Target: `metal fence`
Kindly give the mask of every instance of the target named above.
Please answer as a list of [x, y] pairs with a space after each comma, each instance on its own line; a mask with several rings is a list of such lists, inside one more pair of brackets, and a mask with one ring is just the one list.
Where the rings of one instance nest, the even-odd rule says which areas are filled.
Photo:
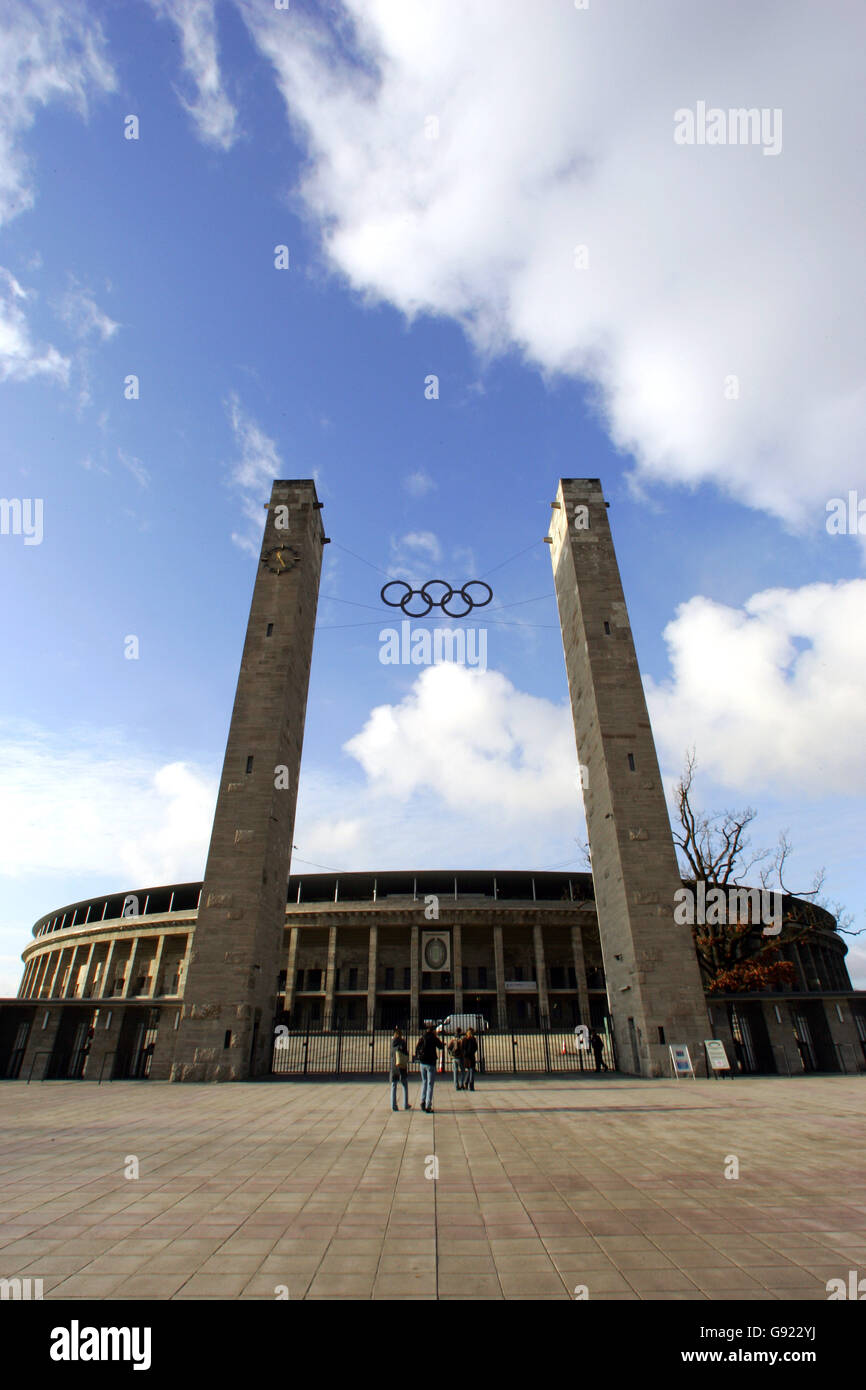
[[[276, 1076], [383, 1074], [390, 1071], [392, 1030], [341, 1030], [327, 1031], [283, 1029], [275, 1039], [271, 1070]], [[591, 1050], [579, 1047], [573, 1031], [536, 1029], [523, 1031], [487, 1031], [477, 1034], [478, 1050], [476, 1065], [479, 1072], [492, 1074], [595, 1072], [595, 1059]], [[615, 1055], [610, 1035], [602, 1035], [603, 1061], [608, 1070], [615, 1070]], [[440, 1057], [440, 1069], [450, 1070], [451, 1060], [446, 1051]], [[414, 1033], [409, 1038], [410, 1058], [418, 1035]], [[418, 1072], [418, 1063], [410, 1061], [410, 1072]]]

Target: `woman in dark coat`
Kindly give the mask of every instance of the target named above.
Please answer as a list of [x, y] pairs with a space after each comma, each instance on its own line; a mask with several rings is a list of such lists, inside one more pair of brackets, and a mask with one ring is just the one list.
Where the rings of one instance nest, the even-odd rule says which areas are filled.
[[465, 1068], [465, 1075], [464, 1088], [474, 1092], [475, 1069], [478, 1046], [473, 1030], [469, 1029], [463, 1038], [462, 1045], [463, 1060]]
[[404, 1101], [404, 1111], [411, 1108], [408, 1099], [408, 1067], [409, 1063], [408, 1044], [399, 1027], [394, 1032], [391, 1044], [391, 1071], [390, 1075], [391, 1093], [391, 1107], [393, 1111], [398, 1111], [397, 1098], [397, 1086], [399, 1080], [402, 1084]]

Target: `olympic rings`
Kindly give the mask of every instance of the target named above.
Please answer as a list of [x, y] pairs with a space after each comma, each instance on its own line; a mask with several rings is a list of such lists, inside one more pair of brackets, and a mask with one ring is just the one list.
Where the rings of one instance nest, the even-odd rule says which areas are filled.
[[[410, 618], [420, 618], [428, 615], [433, 607], [440, 607], [443, 613], [452, 618], [461, 618], [466, 616], [476, 607], [484, 607], [492, 601], [493, 591], [489, 585], [480, 580], [468, 581], [460, 588], [455, 590], [444, 580], [429, 580], [418, 590], [413, 589], [404, 581], [391, 581], [380, 590], [380, 597], [387, 606], [398, 607]], [[391, 600], [386, 597], [386, 591], [395, 585], [404, 588], [406, 592], [400, 600]], [[475, 600], [466, 591], [475, 585], [486, 589], [488, 597], [482, 600]], [[458, 594], [466, 605], [464, 611], [454, 612], [447, 606]], [[414, 612], [407, 606], [416, 595], [427, 605], [423, 610]], [[447, 591], [438, 601], [428, 593], [428, 588], [438, 586]]]

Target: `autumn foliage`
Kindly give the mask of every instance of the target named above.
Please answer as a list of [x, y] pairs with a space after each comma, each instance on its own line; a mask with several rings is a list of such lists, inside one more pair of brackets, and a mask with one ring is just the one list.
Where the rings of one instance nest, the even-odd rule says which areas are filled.
[[778, 948], [769, 948], [757, 958], [739, 961], [729, 968], [718, 973], [708, 986], [708, 993], [729, 993], [767, 990], [777, 985], [793, 985], [796, 980], [795, 969], [791, 962], [778, 959]]

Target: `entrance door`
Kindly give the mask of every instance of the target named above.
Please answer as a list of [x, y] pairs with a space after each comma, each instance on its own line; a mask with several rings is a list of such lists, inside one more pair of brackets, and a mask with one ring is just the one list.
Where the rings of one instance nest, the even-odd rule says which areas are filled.
[[804, 1071], [809, 1072], [817, 1070], [817, 1058], [808, 1021], [804, 1013], [797, 1011], [794, 1015], [794, 1029], [795, 1039], [799, 1052]]
[[762, 1005], [758, 1003], [744, 1003], [737, 1006], [741, 1026], [748, 1036], [753, 1060], [753, 1071], [764, 1074], [775, 1074], [777, 1070]]
[[46, 1079], [81, 1079], [89, 1047], [89, 1036], [93, 1021], [93, 1011], [89, 1009], [68, 1007], [63, 1010], [63, 1015], [59, 1024], [54, 1046], [45, 1074]]
[[146, 1079], [149, 1075], [153, 1052], [158, 1033], [159, 1009], [153, 1008], [143, 1009], [131, 1008], [126, 1011], [121, 1027], [113, 1070], [113, 1079]]
[[838, 1072], [840, 1068], [839, 1057], [831, 1035], [823, 1003], [816, 1000], [801, 1003], [800, 1012], [807, 1024], [812, 1043], [817, 1069], [826, 1072]]
[[76, 1025], [72, 1047], [72, 1051], [67, 1073], [68, 1079], [81, 1079], [93, 1034], [89, 1020], [80, 1022]]
[[8, 1079], [18, 1079], [29, 1038], [34, 1009], [24, 1011], [5, 1009], [0, 1017], [0, 1077]]
[[757, 1071], [755, 1052], [749, 1020], [744, 1012], [740, 1012], [733, 1004], [729, 1008], [729, 1019], [736, 1057], [741, 1073], [752, 1074]]

